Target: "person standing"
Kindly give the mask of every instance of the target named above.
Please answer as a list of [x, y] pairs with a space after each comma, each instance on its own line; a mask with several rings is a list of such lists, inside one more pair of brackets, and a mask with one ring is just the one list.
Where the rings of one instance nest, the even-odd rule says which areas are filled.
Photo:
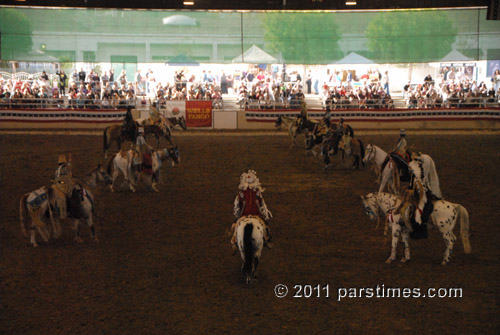
[[386, 94], [386, 95], [390, 95], [389, 88], [389, 80], [388, 71], [385, 71], [383, 75], [382, 76], [382, 80], [383, 88]]
[[309, 69], [306, 76], [307, 93], [310, 94], [311, 94], [312, 82], [312, 77], [311, 70]]
[[59, 91], [62, 96], [63, 96], [66, 94], [65, 89], [66, 91], [67, 76], [64, 71], [64, 70], [61, 69], [58, 73], [57, 71], [56, 74], [59, 78]]

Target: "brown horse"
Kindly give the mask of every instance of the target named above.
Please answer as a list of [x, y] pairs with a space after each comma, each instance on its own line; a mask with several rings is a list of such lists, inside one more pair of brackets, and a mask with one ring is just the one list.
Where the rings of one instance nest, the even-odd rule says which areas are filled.
[[103, 136], [103, 145], [104, 157], [107, 158], [107, 151], [115, 141], [120, 152], [122, 143], [126, 141], [130, 141], [134, 143], [137, 137], [139, 127], [143, 127], [144, 131], [144, 136], [151, 135], [155, 136], [157, 143], [157, 148], [159, 147], [160, 137], [165, 137], [172, 146], [173, 144], [170, 128], [166, 122], [162, 122], [157, 125], [149, 124], [151, 125], [141, 125], [134, 121], [134, 126], [124, 131], [123, 125], [114, 125], [105, 128]]
[[363, 156], [364, 158], [364, 145], [362, 141], [358, 138], [354, 138], [348, 135], [344, 135], [339, 143], [339, 149], [343, 149], [347, 156], [351, 156], [355, 158], [352, 167], [355, 169], [359, 169], [359, 165], [360, 161], [364, 167]]

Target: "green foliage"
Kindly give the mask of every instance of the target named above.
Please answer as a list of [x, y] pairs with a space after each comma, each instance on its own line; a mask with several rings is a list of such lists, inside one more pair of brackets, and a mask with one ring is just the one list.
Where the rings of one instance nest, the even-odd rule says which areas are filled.
[[0, 8], [0, 30], [2, 37], [1, 44], [2, 42], [2, 59], [15, 59], [16, 55], [16, 52], [28, 52], [32, 50], [33, 43], [32, 40], [32, 35], [33, 25], [27, 16], [23, 13], [15, 8]]
[[273, 12], [263, 14], [264, 39], [266, 43], [266, 49], [269, 48], [272, 52], [281, 53], [286, 63], [305, 64], [326, 64], [339, 59], [343, 56], [338, 43], [341, 37], [340, 29], [331, 13], [287, 13]]
[[370, 22], [366, 30], [365, 34], [368, 39], [367, 47], [373, 52], [375, 59], [384, 62], [420, 62], [437, 61], [447, 55], [452, 49], [452, 45], [455, 41], [457, 34], [457, 29], [449, 18], [446, 12], [434, 10], [428, 10], [424, 11], [409, 11], [383, 12], [379, 13], [377, 17]]

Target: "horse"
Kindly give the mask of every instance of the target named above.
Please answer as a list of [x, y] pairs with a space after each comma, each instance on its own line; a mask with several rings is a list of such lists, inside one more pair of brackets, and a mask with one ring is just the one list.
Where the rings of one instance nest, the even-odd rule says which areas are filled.
[[[332, 123], [329, 130], [323, 140], [322, 147], [322, 153], [323, 159], [325, 163], [325, 169], [329, 167], [331, 162], [330, 157], [331, 154], [336, 155], [340, 149], [342, 159], [345, 159], [345, 152], [343, 148], [339, 148], [339, 144], [342, 137], [337, 131], [338, 127], [336, 123]], [[354, 137], [354, 132], [351, 126], [347, 124], [344, 124], [345, 131], [349, 136]]]
[[149, 135], [154, 135], [156, 139], [156, 148], [159, 148], [160, 138], [163, 137], [167, 139], [171, 145], [174, 145], [172, 140], [172, 136], [170, 128], [170, 123], [164, 116], [160, 115], [158, 123], [153, 123], [148, 119], [139, 119], [135, 121], [139, 127], [143, 127], [145, 139]]
[[237, 243], [243, 263], [242, 268], [243, 275], [245, 276], [246, 284], [250, 284], [255, 277], [256, 270], [260, 259], [264, 243], [265, 225], [261, 218], [257, 216], [243, 216], [238, 221], [238, 225], [236, 228], [236, 233]]
[[290, 147], [294, 147], [297, 146], [296, 140], [298, 135], [302, 134], [306, 135], [308, 132], [313, 131], [314, 127], [317, 123], [316, 121], [306, 120], [304, 124], [301, 118], [295, 117], [289, 117], [279, 115], [274, 126], [278, 129], [281, 129], [281, 124], [285, 124], [288, 129], [289, 134], [292, 138], [292, 143]]
[[439, 180], [433, 159], [429, 155], [418, 153], [413, 153], [412, 160], [409, 164], [409, 169], [414, 179], [414, 183], [418, 183], [423, 186], [424, 190], [421, 194], [417, 205], [417, 209], [415, 219], [417, 223], [421, 223], [421, 217], [427, 200], [427, 193], [429, 192], [431, 197], [439, 199], [443, 197], [440, 189]]
[[377, 219], [377, 223], [376, 227], [377, 229], [380, 223], [380, 218], [383, 217], [385, 222], [384, 227], [384, 235], [386, 235], [388, 230], [388, 225], [387, 214], [401, 205], [401, 199], [398, 197], [394, 197], [389, 193], [380, 192], [376, 193], [371, 193], [365, 197], [361, 196], [362, 201], [365, 207], [365, 213], [369, 216], [371, 220]]
[[[93, 241], [97, 241], [97, 239], [93, 225], [92, 215], [94, 212], [94, 199], [92, 194], [86, 189], [72, 183], [69, 178], [61, 178], [58, 182], [48, 187], [43, 187], [22, 196], [20, 202], [20, 213], [21, 229], [24, 236], [27, 236], [26, 227], [28, 214], [32, 219], [31, 227], [30, 242], [34, 248], [38, 246], [35, 235], [37, 230], [44, 241], [48, 242], [50, 235], [45, 221], [49, 218], [52, 225], [53, 237], [57, 239], [61, 236], [62, 231], [59, 219], [71, 218], [75, 220], [74, 224], [75, 234], [74, 240], [78, 242], [82, 242], [79, 233], [79, 223], [86, 223], [91, 229]], [[98, 183], [105, 184], [110, 183], [111, 179], [99, 164], [98, 167], [90, 171], [87, 175], [84, 183], [91, 187], [96, 187]]]
[[121, 144], [126, 141], [129, 141], [135, 143], [137, 136], [139, 127], [143, 127], [144, 131], [144, 136], [151, 135], [151, 134], [155, 136], [157, 144], [157, 149], [159, 146], [160, 138], [165, 137], [172, 146], [173, 144], [170, 128], [167, 121], [162, 117], [159, 124], [148, 124], [143, 120], [134, 121], [132, 126], [128, 129], [126, 129], [121, 125], [114, 125], [105, 128], [103, 135], [103, 150], [105, 160], [108, 156], [107, 151], [115, 141], [120, 152], [121, 148]]
[[354, 157], [354, 161], [352, 167], [354, 169], [359, 169], [360, 161], [363, 167], [365, 163], [361, 160], [364, 156], [364, 145], [362, 141], [357, 138], [353, 138], [347, 134], [342, 137], [339, 143], [339, 148], [344, 150], [346, 155]]
[[108, 150], [114, 142], [116, 142], [118, 150], [121, 150], [121, 144], [126, 141], [129, 141], [133, 143], [136, 141], [138, 130], [138, 126], [136, 122], [133, 122], [131, 127], [127, 130], [123, 131], [123, 125], [117, 125], [109, 126], [104, 129], [103, 136], [103, 147], [104, 157], [106, 160], [108, 156], [107, 154]]
[[54, 238], [58, 238], [62, 233], [59, 221], [58, 222], [52, 209], [55, 198], [54, 192], [54, 185], [47, 187], [42, 187], [29, 193], [23, 195], [20, 200], [20, 218], [21, 230], [24, 236], [27, 237], [26, 227], [24, 226], [28, 224], [28, 214], [31, 219], [30, 232], [30, 242], [33, 247], [37, 247], [38, 246], [35, 235], [35, 231], [37, 231], [45, 242], [48, 242], [50, 237], [50, 233], [47, 228], [46, 219], [49, 218], [52, 224], [53, 234]]
[[177, 147], [158, 150], [154, 150], [151, 154], [151, 167], [143, 168], [142, 169], [134, 163], [138, 157], [138, 153], [132, 150], [125, 151], [121, 151], [110, 158], [107, 165], [107, 173], [112, 175], [112, 182], [110, 186], [111, 191], [114, 192], [116, 179], [122, 173], [128, 185], [128, 187], [132, 192], [136, 192], [136, 186], [137, 182], [136, 177], [136, 173], [139, 172], [140, 176], [147, 175], [150, 187], [154, 192], [159, 192], [155, 184], [160, 182], [160, 174], [162, 162], [168, 158], [172, 159], [172, 165], [180, 162], [180, 155]]
[[378, 178], [377, 180], [380, 185], [379, 188], [379, 193], [384, 191], [386, 185], [389, 185], [390, 190], [395, 194], [399, 193], [398, 187], [399, 181], [399, 174], [397, 170], [396, 163], [391, 159], [387, 162], [382, 171], [380, 171], [383, 164], [386, 160], [389, 155], [385, 151], [379, 147], [371, 144], [367, 144], [366, 147], [365, 154], [363, 158], [363, 162], [367, 163], [373, 160], [378, 168]]
[[90, 187], [93, 188], [97, 187], [98, 183], [105, 184], [111, 184], [112, 181], [111, 178], [104, 168], [99, 163], [97, 167], [88, 172], [86, 176], [85, 175], [84, 183]]
[[[432, 222], [440, 231], [446, 244], [446, 249], [441, 264], [445, 265], [449, 263], [454, 244], [456, 240], [453, 230], [457, 222], [460, 221], [460, 233], [465, 253], [471, 253], [471, 248], [469, 238], [469, 216], [467, 211], [462, 205], [443, 200], [433, 200], [434, 209], [430, 217]], [[402, 221], [402, 213], [396, 213], [402, 200], [400, 196], [387, 193], [370, 193], [366, 197], [362, 197], [366, 212], [371, 217], [380, 211], [388, 216], [388, 223], [391, 227], [392, 231], [392, 245], [390, 257], [385, 262], [390, 263], [396, 259], [396, 249], [400, 235], [405, 246], [405, 254], [401, 261], [402, 262], [410, 261], [409, 236], [410, 230]], [[405, 215], [409, 214], [403, 213]]]
[[177, 126], [178, 126], [183, 130], [187, 130], [186, 121], [184, 116], [179, 116], [181, 117], [168, 117], [167, 120], [169, 121], [173, 128]]

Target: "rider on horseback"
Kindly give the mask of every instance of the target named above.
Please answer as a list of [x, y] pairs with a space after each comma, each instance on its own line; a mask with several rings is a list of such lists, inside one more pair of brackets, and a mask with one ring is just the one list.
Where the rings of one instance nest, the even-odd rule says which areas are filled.
[[161, 123], [161, 119], [159, 111], [157, 107], [156, 101], [154, 101], [150, 107], [149, 113], [149, 117], [153, 125], [158, 125]]
[[390, 155], [397, 162], [407, 166], [410, 160], [410, 157], [407, 151], [407, 147], [406, 134], [404, 129], [400, 129], [400, 137], [396, 146], [392, 151]]
[[268, 225], [268, 220], [272, 217], [272, 213], [268, 209], [266, 204], [262, 196], [264, 189], [261, 185], [260, 181], [254, 170], [249, 170], [241, 175], [239, 187], [240, 191], [236, 197], [234, 203], [234, 213], [236, 220], [231, 227], [231, 233], [232, 235], [231, 242], [234, 252], [237, 248], [236, 243], [236, 229], [240, 218], [251, 215], [259, 217], [265, 225], [264, 244], [271, 249], [271, 237]]
[[135, 134], [133, 134], [134, 136], [127, 136], [127, 134], [135, 133], [135, 122], [131, 111], [133, 107], [129, 106], [128, 105], [126, 114], [122, 124], [121, 133], [122, 138], [134, 138]]
[[143, 127], [139, 127], [138, 133], [135, 144], [135, 150], [136, 156], [134, 157], [133, 164], [139, 172], [144, 171], [144, 172], [152, 174], [152, 153], [154, 150], [146, 141], [144, 137], [144, 131]]

